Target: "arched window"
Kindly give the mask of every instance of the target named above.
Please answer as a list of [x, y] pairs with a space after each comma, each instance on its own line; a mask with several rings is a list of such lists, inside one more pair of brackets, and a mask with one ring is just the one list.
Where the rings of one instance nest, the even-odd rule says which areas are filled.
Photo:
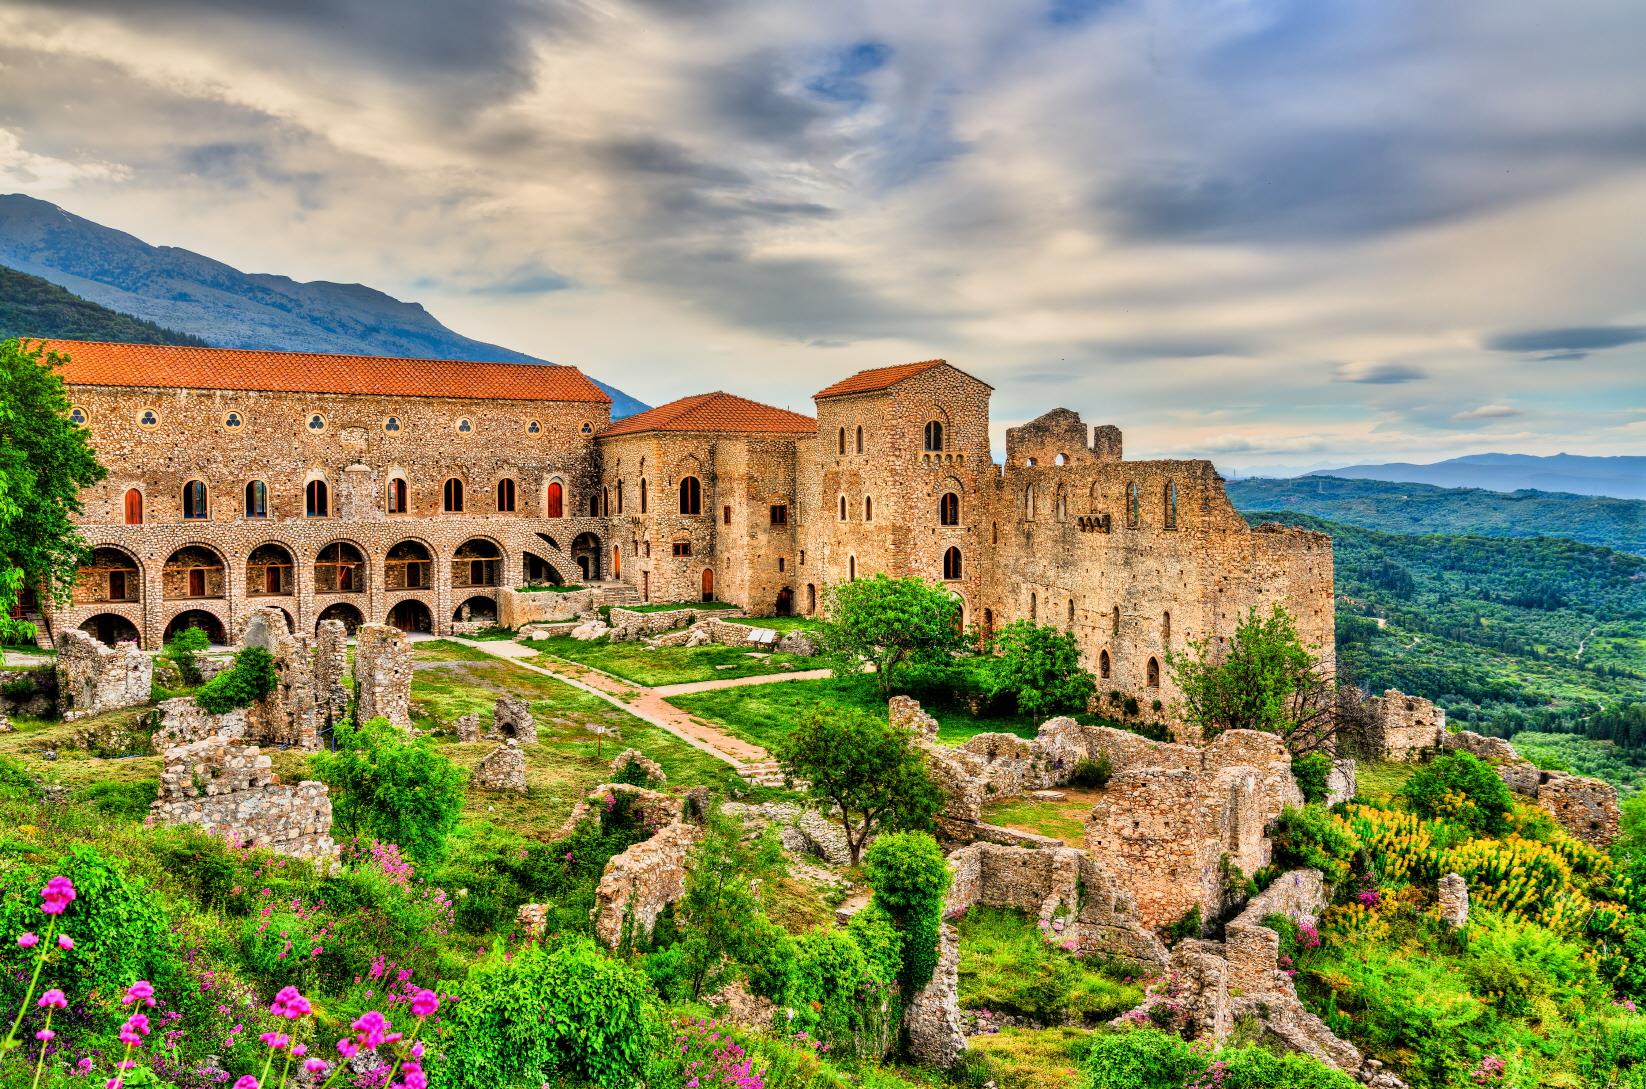
[[589, 498], [589, 514], [591, 517], [600, 515], [600, 496], [597, 494], [591, 494]]
[[395, 477], [388, 480], [386, 508], [388, 514], [403, 514], [408, 513], [408, 492], [406, 480], [402, 477]]
[[840, 521], [845, 521], [847, 518], [847, 511], [846, 498], [843, 494], [839, 496], [838, 505], [838, 516]]
[[1177, 528], [1177, 491], [1174, 482], [1168, 481], [1165, 487], [1164, 500], [1164, 528], [1172, 530]]
[[848, 575], [849, 581], [855, 581], [856, 577], [856, 563], [855, 556], [849, 556], [848, 561]]
[[944, 433], [943, 424], [939, 421], [934, 420], [927, 423], [924, 428], [923, 443], [924, 450], [928, 452], [941, 452], [944, 448]]
[[640, 479], [639, 486], [640, 513], [645, 514], [648, 510], [648, 483], [645, 477]]
[[322, 480], [312, 480], [305, 486], [305, 512], [307, 517], [329, 517], [329, 494], [327, 484]]
[[1168, 611], [1163, 613], [1161, 625], [1161, 637], [1163, 645], [1169, 647], [1171, 639], [1171, 613]]
[[1038, 613], [1037, 602], [1037, 593], [1031, 592], [1029, 603], [1029, 619], [1036, 622]]
[[182, 494], [182, 517], [188, 520], [202, 520], [208, 518], [208, 498], [206, 485], [201, 480], [190, 480], [184, 486]]
[[838, 432], [838, 453], [843, 455], [847, 452], [846, 441], [846, 430], [842, 425]]
[[959, 580], [962, 576], [962, 556], [960, 551], [957, 547], [951, 546], [944, 552], [942, 564], [944, 580]]
[[1112, 634], [1118, 635], [1120, 631], [1121, 617], [1121, 611], [1117, 604], [1113, 609], [1111, 619]]
[[941, 496], [939, 506], [939, 516], [940, 524], [946, 526], [957, 526], [959, 522], [959, 496], [952, 492], [947, 492]]
[[856, 454], [864, 454], [864, 437], [862, 425], [856, 426], [855, 445]]
[[443, 487], [442, 508], [444, 512], [453, 513], [461, 513], [464, 509], [464, 489], [462, 481], [456, 478], [449, 478], [444, 483]]
[[249, 519], [259, 519], [268, 517], [268, 497], [266, 484], [262, 481], [254, 480], [247, 483], [245, 489], [245, 517]]
[[679, 486], [679, 509], [681, 514], [688, 515], [697, 515], [701, 513], [702, 506], [701, 483], [695, 476], [687, 476], [682, 479]]
[[563, 518], [564, 506], [564, 492], [563, 485], [558, 481], [552, 481], [548, 486], [546, 498], [545, 516], [549, 518]]
[[1127, 489], [1126, 508], [1127, 512], [1127, 523], [1129, 528], [1138, 528], [1140, 521], [1140, 509], [1138, 488], [1135, 482], [1128, 482]]
[[1099, 661], [1099, 676], [1103, 679], [1107, 679], [1111, 677], [1112, 669], [1110, 656], [1108, 650], [1105, 649], [1100, 652]]
[[140, 489], [132, 488], [125, 493], [124, 500], [124, 523], [130, 525], [139, 525], [143, 523], [143, 497]]
[[497, 488], [497, 509], [499, 513], [513, 513], [516, 509], [516, 491], [514, 479], [504, 478], [498, 481]]
[[871, 497], [866, 496], [864, 502], [864, 521], [873, 521], [873, 502]]
[[623, 480], [619, 480], [617, 483], [616, 498], [617, 496], [617, 513], [622, 515], [624, 508], [624, 503], [625, 489]]
[[1160, 688], [1160, 665], [1158, 659], [1151, 656], [1148, 660], [1146, 672], [1146, 683], [1149, 688]]
[[1025, 487], [1024, 496], [1024, 518], [1032, 521], [1035, 517], [1036, 504], [1035, 487], [1032, 482]]

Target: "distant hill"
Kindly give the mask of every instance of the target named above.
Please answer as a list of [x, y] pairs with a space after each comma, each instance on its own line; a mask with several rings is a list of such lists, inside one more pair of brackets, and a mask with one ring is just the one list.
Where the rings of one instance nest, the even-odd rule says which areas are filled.
[[1471, 488], [1444, 488], [1422, 484], [1309, 476], [1290, 479], [1250, 478], [1227, 482], [1228, 494], [1238, 509], [1256, 511], [1294, 511], [1390, 533], [1448, 533], [1520, 538], [1542, 536], [1561, 537], [1646, 556], [1646, 501], [1528, 490], [1503, 492]]
[[0, 339], [16, 337], [84, 339], [133, 343], [205, 345], [205, 341], [104, 307], [73, 294], [42, 278], [0, 266]]
[[1385, 533], [1294, 512], [1250, 512], [1248, 522], [1281, 521], [1331, 534], [1334, 545], [1338, 660], [1345, 674], [1374, 692], [1393, 687], [1437, 701], [1469, 728], [1506, 736], [1523, 729], [1582, 732], [1595, 737], [1616, 738], [1618, 710], [1646, 694], [1646, 558], [1556, 538], [1517, 539], [1456, 535], [1410, 535]]
[[1646, 500], [1646, 456], [1597, 457], [1563, 454], [1548, 456], [1488, 453], [1464, 456], [1430, 464], [1395, 463], [1351, 466], [1324, 470], [1312, 475], [1431, 484], [1444, 487], [1481, 488], [1500, 491], [1536, 490]]
[[[103, 226], [26, 195], [0, 195], [0, 264], [43, 278], [104, 307], [189, 334], [214, 346], [485, 361], [540, 363], [544, 360], [459, 335], [444, 326], [422, 307], [362, 285], [320, 281], [301, 283], [279, 275], [249, 274], [186, 249], [152, 246], [133, 236]], [[598, 380], [597, 384], [613, 397], [613, 418], [634, 414], [649, 406]]]

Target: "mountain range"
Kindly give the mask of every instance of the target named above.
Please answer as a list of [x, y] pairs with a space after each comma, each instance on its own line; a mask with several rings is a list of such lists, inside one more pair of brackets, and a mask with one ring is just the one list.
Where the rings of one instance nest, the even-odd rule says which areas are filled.
[[[545, 360], [457, 334], [416, 303], [403, 301], [368, 286], [324, 281], [299, 282], [285, 276], [246, 272], [184, 248], [154, 245], [23, 194], [0, 195], [0, 264], [48, 281], [105, 308], [224, 347], [541, 364]], [[618, 389], [594, 379], [613, 399], [613, 419], [643, 411], [647, 405]]]
[[1429, 464], [1397, 463], [1356, 465], [1322, 470], [1307, 475], [1417, 483], [1510, 492], [1526, 489], [1646, 500], [1646, 456], [1601, 457], [1563, 454], [1549, 456], [1497, 453], [1487, 453], [1463, 456]]

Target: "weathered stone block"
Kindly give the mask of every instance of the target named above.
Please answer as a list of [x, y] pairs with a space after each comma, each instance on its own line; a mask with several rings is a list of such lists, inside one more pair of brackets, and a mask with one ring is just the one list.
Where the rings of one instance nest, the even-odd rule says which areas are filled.
[[503, 737], [517, 739], [521, 745], [537, 743], [537, 728], [535, 719], [526, 700], [509, 696], [504, 696], [497, 699], [494, 706], [494, 726]]
[[527, 789], [525, 756], [517, 740], [511, 737], [505, 743], [483, 758], [473, 771], [471, 778], [472, 784], [480, 789], [525, 793]]

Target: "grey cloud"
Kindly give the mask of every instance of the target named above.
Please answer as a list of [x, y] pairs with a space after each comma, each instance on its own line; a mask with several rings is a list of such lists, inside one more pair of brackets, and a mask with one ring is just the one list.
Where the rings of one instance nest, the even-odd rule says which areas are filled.
[[[1520, 353], [1585, 353], [1589, 351], [1613, 348], [1646, 341], [1646, 326], [1583, 326], [1579, 327], [1553, 328], [1500, 333], [1486, 339], [1485, 347], [1496, 351]], [[1581, 358], [1581, 355], [1559, 354], [1555, 358]]]
[[1352, 362], [1337, 365], [1333, 381], [1366, 384], [1399, 384], [1424, 379], [1429, 375], [1419, 367], [1405, 364], [1382, 362]]

